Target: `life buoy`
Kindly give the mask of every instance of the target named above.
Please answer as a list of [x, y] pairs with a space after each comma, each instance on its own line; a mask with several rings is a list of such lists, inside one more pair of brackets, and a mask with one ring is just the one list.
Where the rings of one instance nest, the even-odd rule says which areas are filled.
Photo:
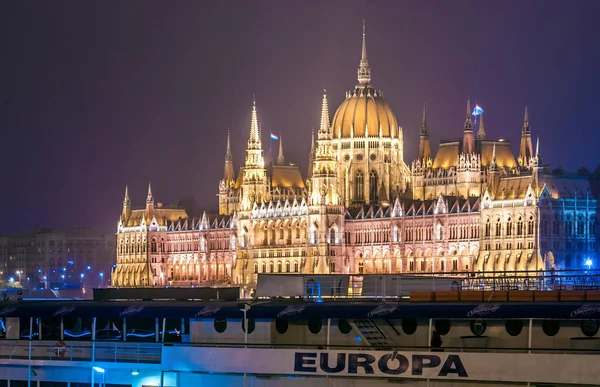
[[61, 339], [60, 341], [56, 342], [54, 346], [54, 355], [57, 357], [62, 357], [65, 355], [66, 351], [66, 345]]

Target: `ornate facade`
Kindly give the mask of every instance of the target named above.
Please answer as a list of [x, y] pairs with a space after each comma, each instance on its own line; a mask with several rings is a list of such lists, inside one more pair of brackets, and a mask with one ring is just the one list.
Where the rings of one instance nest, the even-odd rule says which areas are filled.
[[596, 200], [590, 193], [590, 173], [567, 174], [542, 168], [539, 144], [533, 153], [528, 114], [526, 109], [519, 154], [514, 156], [507, 140], [487, 140], [482, 115], [476, 135], [468, 101], [462, 139], [441, 143], [435, 156], [431, 151], [426, 113], [424, 108], [418, 157], [409, 169], [404, 160], [403, 130], [381, 92], [371, 87], [371, 71], [367, 57], [365, 30], [358, 72], [358, 83], [346, 96], [330, 121], [327, 94], [322, 95], [320, 124], [316, 140], [313, 136], [307, 177], [303, 178], [298, 165], [286, 164], [281, 139], [277, 161], [266, 164], [256, 102], [253, 102], [244, 164], [236, 177], [228, 134], [223, 178], [218, 185], [218, 215], [195, 214], [180, 207], [166, 208], [155, 203], [149, 186], [145, 208], [132, 210], [127, 189], [117, 231], [117, 264], [113, 272], [113, 286], [142, 286], [235, 284], [253, 288], [259, 273], [440, 273], [479, 272], [485, 275], [497, 272], [524, 272], [551, 269], [581, 268], [596, 256], [595, 236]]

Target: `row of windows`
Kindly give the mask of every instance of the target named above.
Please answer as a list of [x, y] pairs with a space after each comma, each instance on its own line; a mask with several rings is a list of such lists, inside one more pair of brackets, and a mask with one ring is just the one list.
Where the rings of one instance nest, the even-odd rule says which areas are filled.
[[[283, 273], [281, 272], [291, 273], [292, 265], [290, 261], [285, 261], [285, 264], [278, 260], [277, 264], [270, 262], [268, 266], [269, 270], [268, 273]], [[293, 265], [293, 272], [298, 273], [299, 271], [299, 262], [294, 260]], [[263, 262], [260, 266], [261, 269], [261, 273], [267, 273], [267, 263]], [[259, 264], [255, 262], [254, 265], [254, 273], [259, 273]], [[285, 266], [285, 271], [283, 270]]]

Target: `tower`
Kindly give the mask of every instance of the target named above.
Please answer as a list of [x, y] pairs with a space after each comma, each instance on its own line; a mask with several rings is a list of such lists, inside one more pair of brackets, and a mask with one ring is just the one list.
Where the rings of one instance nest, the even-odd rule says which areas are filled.
[[474, 153], [474, 144], [473, 125], [471, 117], [470, 103], [470, 99], [467, 99], [466, 116], [464, 127], [463, 140], [463, 147], [462, 151], [465, 155]]
[[519, 165], [524, 168], [529, 165], [530, 159], [533, 155], [532, 148], [531, 134], [528, 115], [528, 109], [527, 105], [525, 106], [524, 121], [521, 136], [519, 157], [518, 160]]
[[338, 192], [337, 163], [332, 144], [332, 137], [326, 92], [324, 89], [321, 107], [321, 116], [314, 159], [309, 202], [309, 217], [308, 221], [309, 233], [309, 242], [316, 246], [308, 251], [309, 264], [303, 269], [308, 273], [328, 274], [335, 265], [331, 266], [330, 244], [335, 244], [342, 234], [343, 220], [343, 208], [340, 204], [340, 198]]
[[484, 121], [483, 114], [482, 112], [479, 116], [479, 126], [477, 135], [477, 139], [480, 140], [484, 140], [486, 135], [484, 125]]
[[280, 135], [279, 140], [279, 152], [277, 160], [277, 164], [282, 165], [286, 164], [285, 163], [285, 159], [283, 154], [282, 139], [282, 137], [284, 136]]
[[151, 183], [149, 181], [148, 190], [146, 201], [146, 213], [149, 215], [153, 214], [154, 210], [154, 199], [152, 193], [151, 187]]
[[430, 144], [428, 133], [426, 113], [426, 104], [424, 104], [423, 111], [422, 125], [420, 135], [418, 159], [425, 163], [431, 157], [431, 153]]
[[235, 180], [233, 161], [230, 142], [230, 133], [228, 129], [227, 140], [227, 145], [225, 158], [223, 179], [219, 182], [219, 191], [218, 195], [219, 201], [219, 215], [230, 215], [235, 209], [230, 204], [230, 192]]
[[246, 211], [251, 210], [254, 203], [261, 203], [269, 200], [269, 192], [263, 151], [261, 137], [261, 132], [259, 127], [255, 100], [253, 100], [253, 104], [251, 116], [251, 122], [249, 135], [246, 152], [245, 166], [243, 172], [242, 195], [242, 201], [241, 210]]
[[130, 198], [128, 192], [128, 187], [126, 184], [124, 199], [123, 200], [123, 204], [122, 215], [121, 217], [123, 222], [126, 222], [129, 217], [131, 213], [131, 203]]
[[359, 86], [360, 87], [370, 86], [371, 78], [371, 71], [369, 65], [367, 56], [366, 41], [366, 31], [365, 22], [363, 19], [362, 42], [361, 58], [360, 60], [357, 75]]

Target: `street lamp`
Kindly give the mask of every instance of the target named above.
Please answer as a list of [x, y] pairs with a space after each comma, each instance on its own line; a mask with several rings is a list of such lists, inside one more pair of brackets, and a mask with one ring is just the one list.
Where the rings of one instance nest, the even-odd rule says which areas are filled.
[[105, 286], [104, 285], [104, 273], [102, 272], [100, 272], [99, 275], [100, 276], [102, 280], [102, 284], [101, 287]]
[[587, 258], [585, 262], [585, 264], [588, 268], [588, 272], [590, 270], [593, 262], [592, 261], [590, 258]]

